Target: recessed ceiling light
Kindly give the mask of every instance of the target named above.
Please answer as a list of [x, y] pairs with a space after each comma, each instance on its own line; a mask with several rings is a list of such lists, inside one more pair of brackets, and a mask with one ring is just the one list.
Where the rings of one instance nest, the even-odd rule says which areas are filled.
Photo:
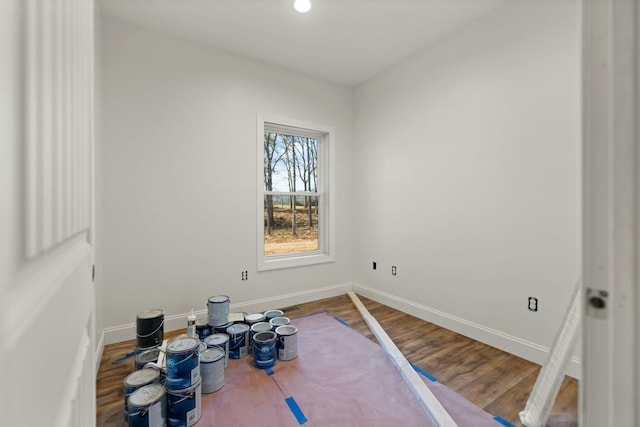
[[309, 11], [311, 9], [311, 5], [310, 0], [295, 0], [294, 5], [295, 10], [301, 13], [305, 13]]

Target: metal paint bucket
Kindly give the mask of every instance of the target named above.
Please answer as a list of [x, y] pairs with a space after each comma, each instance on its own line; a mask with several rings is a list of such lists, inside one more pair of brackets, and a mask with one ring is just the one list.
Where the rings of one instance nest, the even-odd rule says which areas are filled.
[[264, 313], [265, 317], [265, 321], [268, 322], [272, 319], [276, 317], [282, 317], [284, 316], [284, 312], [281, 310], [269, 310]]
[[190, 387], [180, 390], [167, 390], [167, 427], [189, 427], [195, 424], [201, 418], [201, 383], [199, 381]]
[[208, 299], [208, 324], [212, 326], [218, 326], [223, 325], [229, 322], [229, 297], [225, 295], [216, 295], [218, 296], [213, 296]]
[[161, 350], [157, 347], [153, 347], [155, 348], [148, 349], [136, 354], [134, 360], [135, 370], [139, 370], [143, 368], [147, 363], [152, 362], [157, 362], [159, 355]]
[[178, 337], [168, 342], [166, 350], [166, 385], [167, 389], [176, 390], [180, 390], [188, 388], [199, 382], [200, 378], [199, 361], [199, 355], [200, 343], [199, 339], [192, 337]]
[[277, 327], [287, 325], [291, 324], [290, 323], [290, 319], [287, 317], [282, 316], [280, 317], [276, 317], [270, 320], [269, 322], [272, 326], [272, 330], [275, 331]]
[[226, 332], [229, 337], [229, 358], [234, 359], [240, 359], [246, 357], [248, 353], [249, 335], [249, 329], [248, 325], [241, 323], [237, 323], [227, 328]]
[[161, 345], [163, 340], [164, 311], [160, 309], [154, 309], [139, 313], [136, 318], [136, 346], [139, 348], [148, 348]]
[[276, 339], [276, 333], [272, 331], [266, 331], [262, 332], [259, 332], [254, 335], [253, 348], [254, 365], [258, 368], [263, 369], [267, 369], [273, 367], [276, 363], [277, 356]]
[[225, 354], [224, 366], [226, 370], [228, 366], [229, 352], [229, 336], [225, 333], [217, 333], [207, 336], [204, 341], [208, 347], [218, 346], [224, 350]]
[[278, 355], [278, 359], [285, 361], [295, 359], [298, 354], [298, 341], [297, 336], [298, 328], [292, 325], [287, 325], [283, 326], [279, 326], [275, 331], [278, 336], [277, 341]]
[[197, 319], [196, 322], [196, 332], [198, 336], [201, 341], [206, 337], [211, 334], [211, 328], [209, 324], [208, 323], [208, 319]]
[[127, 399], [133, 392], [142, 387], [151, 384], [160, 382], [160, 372], [155, 369], [148, 368], [135, 371], [127, 376], [123, 382], [124, 408], [124, 413], [125, 421], [128, 421], [128, 408]]
[[244, 315], [245, 323], [249, 326], [250, 330], [249, 351], [249, 353], [252, 353], [252, 339], [253, 333], [251, 332], [251, 328], [254, 324], [263, 322], [265, 321], [265, 317], [263, 313], [255, 313], [251, 314]]
[[267, 322], [257, 322], [259, 323], [254, 323], [250, 328], [250, 347], [254, 346], [253, 345], [253, 338], [256, 333], [267, 331], [271, 331], [272, 329], [271, 325]]
[[166, 427], [166, 408], [165, 389], [160, 383], [154, 383], [142, 387], [133, 392], [128, 398], [127, 403], [128, 407], [129, 427]]
[[221, 347], [213, 346], [201, 353], [200, 360], [200, 369], [201, 375], [202, 393], [206, 394], [215, 392], [224, 386], [224, 364], [225, 352]]

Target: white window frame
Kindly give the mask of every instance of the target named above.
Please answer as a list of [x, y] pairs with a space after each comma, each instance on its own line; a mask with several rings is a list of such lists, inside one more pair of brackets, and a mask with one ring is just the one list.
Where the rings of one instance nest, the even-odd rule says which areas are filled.
[[[334, 158], [335, 131], [333, 127], [287, 118], [258, 113], [257, 120], [257, 245], [257, 270], [262, 271], [311, 265], [335, 261], [335, 237], [334, 228], [335, 220], [334, 197], [334, 179], [335, 175]], [[318, 197], [319, 208], [318, 225], [318, 250], [312, 251], [273, 255], [264, 255], [264, 200], [265, 196], [264, 183], [264, 140], [265, 124], [268, 129], [281, 129], [283, 133], [293, 133], [298, 136], [310, 136], [318, 139]], [[302, 192], [299, 194], [310, 195]]]

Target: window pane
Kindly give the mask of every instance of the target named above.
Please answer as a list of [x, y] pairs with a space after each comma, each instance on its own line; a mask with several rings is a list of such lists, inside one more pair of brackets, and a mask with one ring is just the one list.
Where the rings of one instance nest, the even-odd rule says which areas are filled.
[[264, 204], [264, 255], [276, 255], [314, 251], [319, 250], [318, 239], [318, 196], [292, 196], [284, 194], [281, 195], [265, 195]]
[[273, 132], [265, 130], [264, 139], [264, 191], [270, 191], [289, 192], [302, 191], [317, 192], [318, 183], [317, 168], [317, 159], [318, 139]]

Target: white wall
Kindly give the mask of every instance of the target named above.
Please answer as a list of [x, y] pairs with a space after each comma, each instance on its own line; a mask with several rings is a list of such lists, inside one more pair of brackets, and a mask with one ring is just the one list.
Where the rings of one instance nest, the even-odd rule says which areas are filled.
[[[133, 323], [137, 313], [148, 308], [163, 307], [169, 316], [185, 313], [192, 307], [203, 310], [210, 295], [228, 294], [233, 304], [348, 283], [352, 279], [353, 249], [350, 179], [353, 113], [353, 90], [321, 82], [192, 42], [146, 30], [106, 16], [102, 23], [103, 136], [102, 140], [103, 288], [104, 323], [107, 328]], [[306, 268], [256, 272], [256, 121], [258, 112], [336, 126], [336, 262]], [[249, 281], [241, 281], [242, 270], [249, 270]]]
[[[551, 345], [580, 272], [581, 143], [580, 138], [580, 33], [577, 1], [514, 1], [361, 85], [356, 91], [355, 203], [357, 207], [355, 277], [357, 290], [475, 337], [534, 359], [544, 355], [538, 350]], [[529, 295], [539, 298], [539, 312], [529, 312], [526, 307]], [[398, 276], [392, 278], [390, 265], [397, 265]], [[377, 261], [378, 269], [373, 271], [370, 262]]]

